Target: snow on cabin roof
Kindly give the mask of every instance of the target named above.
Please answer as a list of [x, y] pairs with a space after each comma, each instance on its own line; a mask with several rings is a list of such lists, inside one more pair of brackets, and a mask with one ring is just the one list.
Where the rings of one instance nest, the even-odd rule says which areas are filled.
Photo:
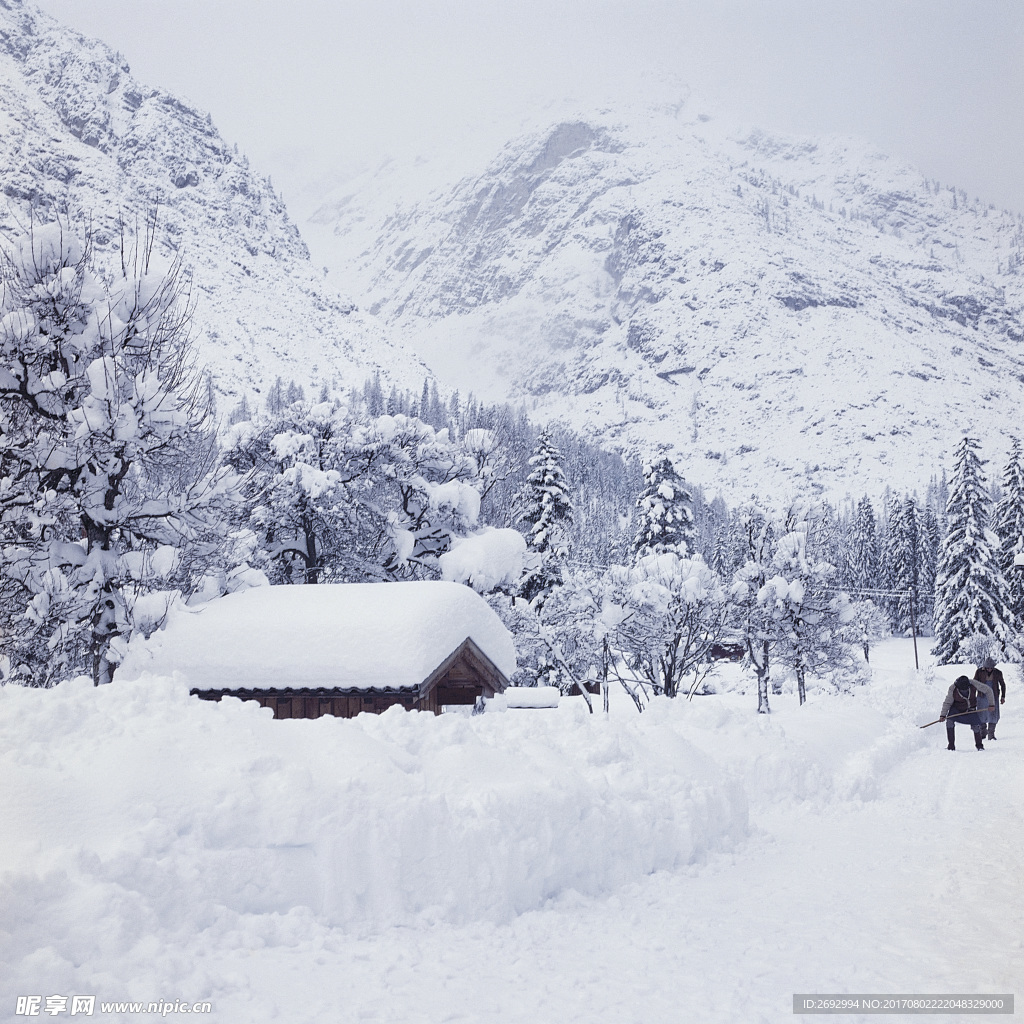
[[130, 679], [145, 671], [163, 675], [179, 672], [192, 687], [207, 689], [334, 687], [368, 689], [415, 688], [469, 637], [508, 679], [516, 671], [516, 657], [511, 635], [488, 604], [469, 587], [453, 582], [417, 582], [259, 587], [223, 597], [196, 608], [180, 608], [173, 612], [166, 628], [133, 645], [117, 674]]

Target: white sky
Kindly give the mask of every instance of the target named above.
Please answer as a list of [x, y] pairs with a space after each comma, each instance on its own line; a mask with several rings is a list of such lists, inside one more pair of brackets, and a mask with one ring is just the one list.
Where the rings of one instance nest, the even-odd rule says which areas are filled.
[[678, 91], [691, 86], [712, 115], [802, 133], [842, 132], [863, 136], [934, 177], [1002, 206], [1024, 211], [1024, 1], [1011, 0], [545, 0], [42, 0], [39, 6], [79, 30], [102, 39], [126, 56], [137, 79], [183, 94], [211, 112], [220, 132], [243, 149], [292, 199], [304, 176], [461, 136], [467, 123], [497, 146], [546, 99], [570, 95], [594, 104], [636, 94], [667, 74]]

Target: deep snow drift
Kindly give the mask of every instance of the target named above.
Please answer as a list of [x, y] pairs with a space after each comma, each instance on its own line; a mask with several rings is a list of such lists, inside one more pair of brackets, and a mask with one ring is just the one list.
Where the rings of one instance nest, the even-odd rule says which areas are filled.
[[0, 1020], [12, 1019], [17, 994], [95, 993], [99, 999], [210, 999], [216, 1021], [290, 1021], [774, 1021], [789, 1020], [794, 991], [1012, 992], [1020, 980], [1024, 801], [1018, 677], [1012, 672], [1000, 739], [977, 754], [961, 729], [963, 749], [949, 754], [939, 728], [917, 729], [937, 712], [954, 667], [915, 673], [909, 644], [898, 640], [874, 652], [874, 681], [851, 695], [815, 694], [803, 709], [783, 694], [771, 716], [756, 716], [751, 693], [656, 702], [641, 716], [617, 699], [608, 719], [566, 699], [558, 709], [440, 717], [397, 711], [350, 720], [276, 721], [253, 704], [190, 700], [181, 681], [148, 677], [96, 690], [80, 681], [46, 692], [0, 688], [0, 821]]

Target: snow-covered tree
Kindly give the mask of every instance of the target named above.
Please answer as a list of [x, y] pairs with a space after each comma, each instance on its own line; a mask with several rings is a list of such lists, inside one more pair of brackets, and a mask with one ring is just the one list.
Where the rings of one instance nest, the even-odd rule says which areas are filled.
[[568, 539], [573, 517], [573, 509], [562, 466], [562, 456], [546, 430], [540, 436], [529, 462], [531, 469], [519, 502], [518, 523], [526, 530], [528, 548], [534, 557], [534, 564], [523, 581], [519, 591], [529, 601], [542, 597], [562, 581], [564, 562], [568, 555]]
[[335, 400], [325, 403], [294, 402], [275, 416], [235, 426], [225, 458], [236, 471], [248, 473], [246, 525], [257, 533], [270, 576], [278, 582], [319, 583], [326, 577], [343, 581], [437, 576], [439, 557], [449, 550], [453, 537], [465, 534], [478, 524], [481, 481], [488, 473], [490, 446], [486, 438], [474, 434], [475, 451], [452, 441], [446, 429], [438, 430], [418, 419], [400, 414], [372, 416]]
[[1020, 440], [1013, 437], [1010, 456], [1003, 475], [1003, 493], [994, 513], [994, 530], [999, 539], [999, 564], [1009, 587], [1010, 605], [1013, 615], [1013, 627], [1020, 631], [1024, 617], [1024, 567], [1014, 565], [1016, 556], [1024, 551], [1024, 467]]
[[808, 551], [808, 523], [793, 523], [794, 528], [779, 539], [773, 559], [775, 574], [764, 587], [765, 610], [771, 615], [778, 631], [777, 660], [795, 674], [800, 705], [806, 701], [806, 685], [809, 677], [850, 676], [858, 672], [846, 632], [846, 626], [853, 614], [847, 595], [835, 591], [831, 585], [835, 572], [831, 564], [813, 558]]
[[180, 265], [159, 266], [151, 227], [145, 238], [128, 241], [104, 264], [87, 234], [83, 242], [60, 224], [37, 225], [3, 254], [0, 265], [0, 576], [4, 581], [0, 641], [12, 676], [43, 686], [66, 674], [88, 670], [98, 684], [109, 680], [131, 627], [133, 599], [177, 570], [181, 548], [210, 532], [232, 498], [225, 474], [214, 471], [212, 420], [205, 383], [194, 367], [189, 338], [190, 312], [182, 297], [184, 283]]
[[942, 540], [943, 531], [936, 510], [927, 505], [921, 513], [918, 536], [919, 545], [918, 562], [918, 587], [916, 601], [916, 609], [919, 623], [923, 632], [930, 633], [933, 628], [935, 581]]
[[915, 501], [909, 496], [902, 500], [894, 498], [890, 517], [887, 550], [887, 569], [889, 586], [896, 592], [891, 601], [893, 631], [905, 633], [916, 631], [917, 601], [920, 547], [918, 510]]
[[870, 649], [872, 644], [890, 634], [888, 616], [869, 599], [851, 602], [849, 620], [845, 625], [845, 632], [848, 642], [861, 646], [866, 664], [870, 662]]
[[594, 572], [567, 572], [563, 584], [553, 589], [543, 603], [529, 603], [522, 598], [492, 595], [491, 605], [514, 635], [519, 665], [516, 681], [523, 685], [555, 685], [565, 694], [581, 694], [592, 712], [594, 708], [588, 687], [607, 675], [608, 645], [602, 643], [604, 634], [600, 624], [599, 586]]
[[735, 576], [730, 594], [733, 605], [732, 626], [742, 637], [747, 650], [747, 661], [757, 677], [759, 713], [769, 713], [769, 688], [774, 687], [773, 664], [795, 673], [802, 703], [808, 676], [848, 676], [858, 671], [850, 649], [847, 631], [851, 615], [848, 598], [833, 588], [834, 567], [817, 556], [818, 511], [798, 503], [791, 507], [783, 521], [776, 528], [764, 514], [755, 509], [745, 511], [747, 557]]
[[[274, 582], [318, 583], [328, 568], [341, 578], [366, 578], [372, 554], [355, 541], [353, 526], [358, 520], [358, 489], [365, 481], [366, 466], [351, 443], [354, 427], [340, 403], [285, 405], [284, 388], [275, 386], [278, 393], [268, 416], [239, 424], [230, 434], [224, 460], [238, 472], [247, 474], [247, 526], [255, 532], [269, 575]], [[363, 535], [386, 530], [379, 518], [371, 526], [365, 513]]]
[[853, 589], [872, 589], [878, 587], [879, 562], [877, 521], [870, 498], [863, 496], [858, 503], [854, 518], [852, 532], [847, 551], [847, 582]]
[[639, 511], [637, 532], [633, 543], [634, 559], [653, 553], [674, 552], [682, 558], [694, 553], [694, 518], [691, 493], [677, 473], [671, 460], [665, 458], [656, 463], [644, 466], [645, 488], [636, 502]]
[[744, 556], [740, 567], [734, 575], [730, 594], [733, 610], [733, 623], [746, 648], [746, 660], [756, 675], [758, 694], [758, 713], [770, 713], [769, 694], [770, 677], [773, 655], [781, 637], [775, 608], [774, 589], [768, 586], [773, 575], [772, 554], [775, 533], [770, 521], [759, 509], [745, 509], [737, 515], [737, 525], [743, 528], [736, 531], [737, 538], [742, 538]]
[[728, 614], [727, 594], [719, 578], [700, 557], [686, 558], [673, 550], [640, 556], [631, 567], [612, 566], [602, 581], [601, 609], [614, 646], [623, 655], [628, 674], [619, 678], [637, 701], [638, 693], [674, 697], [698, 686], [710, 667], [709, 651], [722, 635]]
[[990, 501], [982, 470], [982, 462], [977, 454], [979, 443], [974, 439], [965, 437], [956, 450], [954, 471], [946, 510], [947, 528], [936, 576], [935, 620], [934, 627], [936, 642], [933, 652], [943, 665], [957, 661], [961, 646], [972, 634], [994, 637], [1001, 645], [1006, 642], [1012, 617], [1009, 592], [998, 563], [999, 539], [988, 527]]

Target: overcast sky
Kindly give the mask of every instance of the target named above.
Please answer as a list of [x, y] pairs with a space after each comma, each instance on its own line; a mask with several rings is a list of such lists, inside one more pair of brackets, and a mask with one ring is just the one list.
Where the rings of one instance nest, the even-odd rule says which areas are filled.
[[676, 88], [692, 87], [710, 112], [743, 123], [804, 133], [840, 132], [863, 136], [934, 177], [1002, 206], [1024, 211], [1024, 2], [1020, 0], [626, 0], [542, 0], [371, 0], [41, 0], [43, 9], [83, 32], [101, 38], [128, 58], [137, 79], [184, 94], [212, 114], [217, 127], [287, 191], [298, 187], [304, 162], [317, 171], [460, 136], [467, 123], [489, 138], [503, 139], [546, 98], [570, 95], [594, 104], [636, 94], [668, 76]]

